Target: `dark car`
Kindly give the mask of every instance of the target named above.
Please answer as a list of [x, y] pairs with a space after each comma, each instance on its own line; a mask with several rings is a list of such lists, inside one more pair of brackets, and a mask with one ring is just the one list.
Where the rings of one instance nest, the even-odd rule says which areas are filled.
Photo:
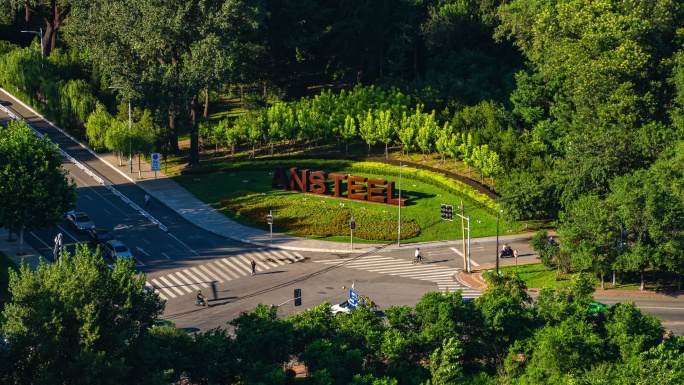
[[106, 242], [113, 239], [113, 234], [107, 230], [103, 229], [99, 229], [94, 227], [88, 230], [89, 239], [89, 243], [92, 247], [96, 247], [99, 245], [103, 248]]
[[68, 225], [80, 233], [86, 233], [90, 229], [95, 226], [87, 214], [83, 212], [76, 212], [72, 211], [67, 213], [66, 218]]

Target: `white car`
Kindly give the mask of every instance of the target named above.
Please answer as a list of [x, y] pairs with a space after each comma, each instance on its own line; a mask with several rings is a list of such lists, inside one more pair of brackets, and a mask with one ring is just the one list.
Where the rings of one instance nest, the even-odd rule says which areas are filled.
[[128, 247], [120, 241], [116, 240], [110, 240], [105, 243], [104, 247], [104, 251], [108, 257], [109, 257], [113, 260], [116, 260], [120, 258], [129, 259], [133, 258], [133, 257]]
[[335, 315], [344, 313], [348, 313], [352, 310], [349, 306], [349, 301], [345, 301], [345, 302], [339, 304], [335, 304], [331, 306], [331, 311], [333, 315]]

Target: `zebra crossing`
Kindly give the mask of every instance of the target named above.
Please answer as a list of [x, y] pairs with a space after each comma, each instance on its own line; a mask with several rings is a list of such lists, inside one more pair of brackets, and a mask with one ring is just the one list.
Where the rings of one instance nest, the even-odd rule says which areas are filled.
[[188, 294], [195, 293], [203, 288], [208, 288], [214, 282], [223, 283], [251, 275], [251, 261], [254, 260], [256, 264], [256, 271], [261, 272], [305, 259], [300, 253], [281, 250], [273, 250], [259, 249], [255, 251], [243, 253], [227, 258], [217, 259], [200, 265], [177, 271], [151, 279], [146, 282], [145, 289], [151, 291], [156, 291], [162, 299], [167, 300]]
[[481, 295], [482, 291], [471, 288], [465, 284], [457, 280], [456, 274], [460, 269], [450, 267], [436, 264], [423, 264], [413, 265], [411, 261], [382, 255], [371, 255], [347, 261], [340, 261], [340, 259], [318, 260], [313, 262], [331, 265], [340, 265], [349, 268], [357, 269], [372, 272], [397, 276], [436, 283], [440, 292], [462, 290], [462, 298], [475, 298]]

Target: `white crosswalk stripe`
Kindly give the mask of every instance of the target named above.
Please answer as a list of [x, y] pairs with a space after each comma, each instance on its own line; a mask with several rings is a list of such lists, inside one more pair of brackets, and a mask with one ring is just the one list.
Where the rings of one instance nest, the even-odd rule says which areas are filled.
[[461, 270], [437, 264], [426, 264], [414, 265], [409, 261], [388, 256], [376, 255], [374, 256], [365, 256], [352, 261], [347, 261], [338, 259], [320, 260], [314, 262], [330, 265], [340, 265], [345, 267], [395, 276], [397, 276], [436, 283], [440, 292], [462, 290], [463, 298], [470, 298], [479, 297], [483, 291], [471, 288], [456, 279], [457, 272]]
[[146, 290], [157, 292], [163, 300], [167, 300], [195, 292], [203, 288], [207, 288], [214, 282], [222, 283], [251, 275], [251, 261], [255, 260], [257, 273], [294, 263], [306, 259], [300, 253], [277, 250], [258, 249], [258, 250], [207, 262], [201, 265], [169, 273], [149, 280], [145, 286]]

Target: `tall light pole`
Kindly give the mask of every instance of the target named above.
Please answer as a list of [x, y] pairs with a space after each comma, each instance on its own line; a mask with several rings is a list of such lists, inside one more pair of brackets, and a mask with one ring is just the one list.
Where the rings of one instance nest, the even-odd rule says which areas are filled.
[[497, 212], [496, 233], [496, 273], [498, 276], [499, 272], [499, 252], [500, 254], [499, 245], [499, 221], [500, 215], [504, 210], [502, 209], [498, 211]]
[[400, 173], [399, 188], [399, 192], [398, 196], [399, 200], [398, 223], [398, 247], [400, 247], [401, 233], [401, 205], [402, 175], [402, 170], [404, 166], [403, 166], [400, 161]]
[[40, 38], [41, 56], [41, 60], [43, 60], [44, 56], [44, 50], [43, 37], [42, 28], [40, 28], [39, 31], [32, 31], [24, 30], [20, 32], [25, 33], [32, 33], [38, 35]]
[[[129, 168], [131, 174], [133, 172], [132, 153], [132, 140], [131, 136], [132, 124], [132, 115], [131, 100], [129, 97], [128, 101], [129, 117], [129, 130], [128, 134], [129, 138]], [[111, 86], [108, 88], [113, 89], [123, 89], [120, 87], [115, 87]]]

